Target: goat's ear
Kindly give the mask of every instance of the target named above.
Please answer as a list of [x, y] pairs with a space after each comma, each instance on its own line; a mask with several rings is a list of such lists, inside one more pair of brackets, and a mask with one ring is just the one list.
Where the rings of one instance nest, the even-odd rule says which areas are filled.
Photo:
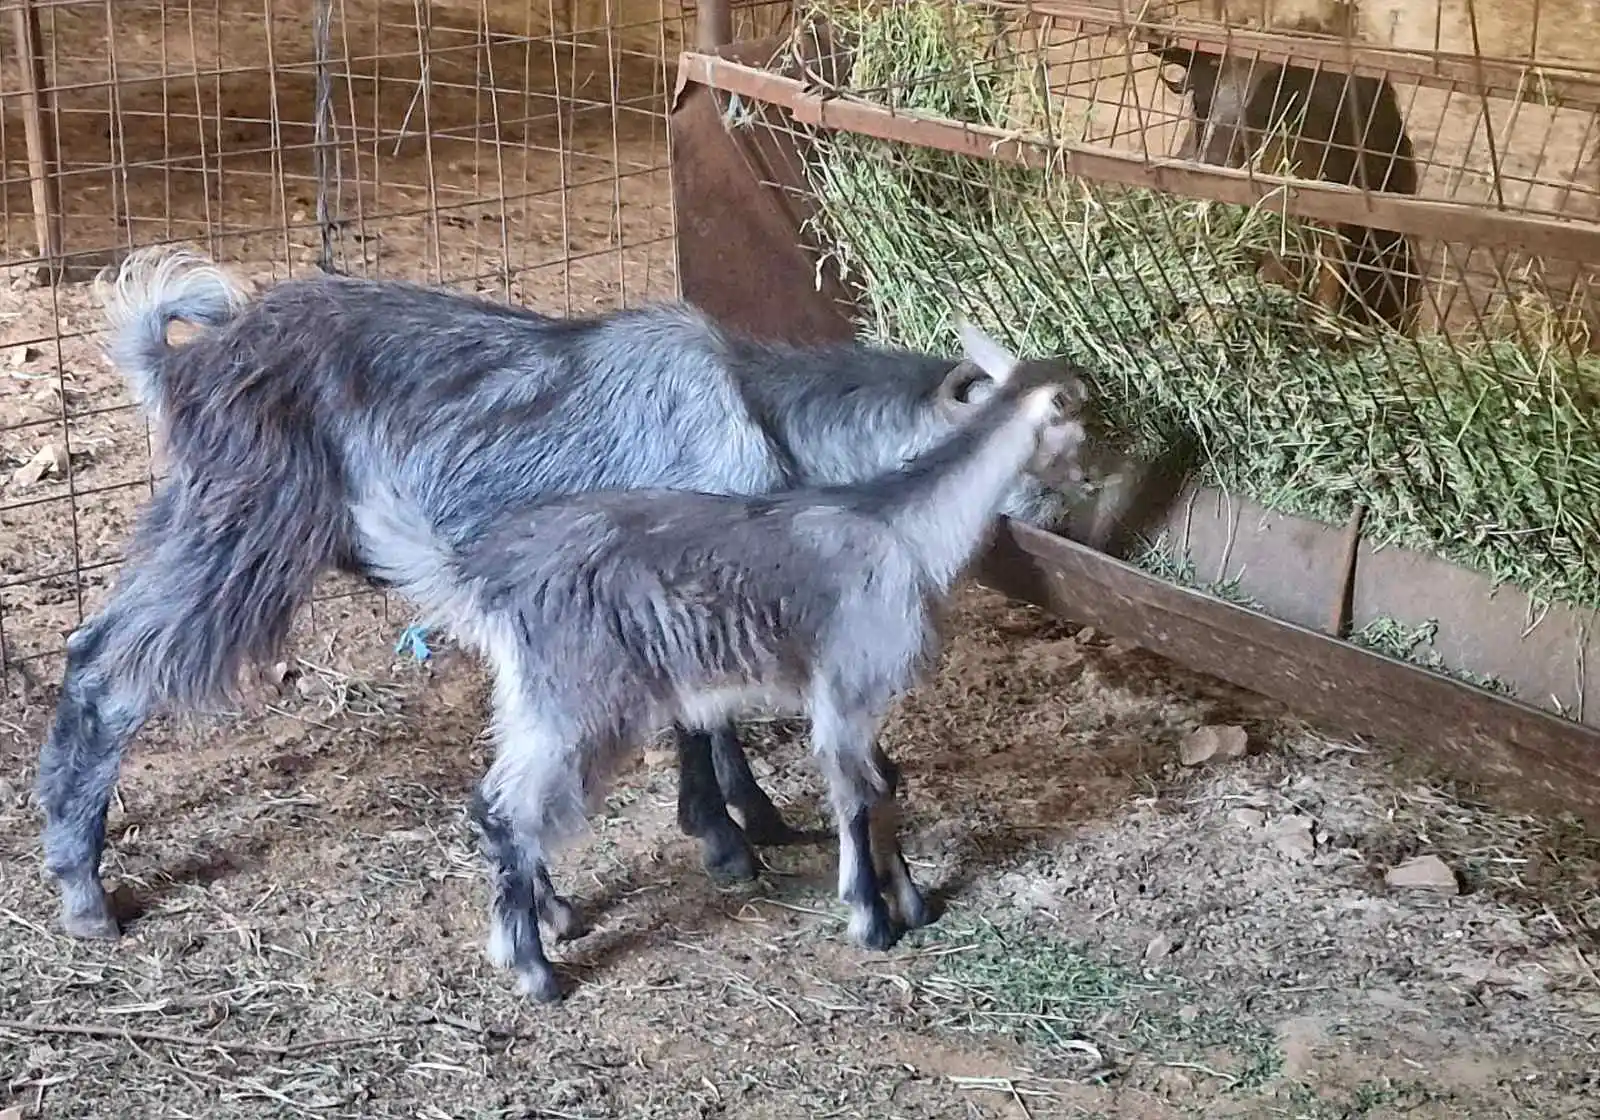
[[988, 398], [995, 391], [996, 382], [986, 371], [970, 360], [963, 360], [950, 369], [940, 386], [939, 395], [948, 405], [958, 407], [976, 405]]
[[1011, 376], [1018, 364], [1018, 359], [1001, 344], [964, 317], [959, 317], [956, 324], [959, 336], [968, 362], [985, 372], [998, 384], [1004, 384]]

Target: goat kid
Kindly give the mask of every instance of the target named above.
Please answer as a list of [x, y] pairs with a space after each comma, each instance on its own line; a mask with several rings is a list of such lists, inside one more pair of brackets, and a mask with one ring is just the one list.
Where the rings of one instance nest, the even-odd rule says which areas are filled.
[[[132, 253], [101, 292], [112, 333], [109, 353], [161, 430], [171, 470], [141, 518], [110, 601], [69, 637], [62, 696], [38, 765], [46, 866], [60, 886], [63, 928], [80, 937], [118, 936], [100, 875], [109, 798], [127, 745], [156, 709], [203, 710], [229, 697], [245, 667], [273, 662], [317, 575], [331, 567], [366, 576], [393, 564], [388, 539], [368, 540], [351, 515], [360, 496], [388, 484], [407, 494], [413, 530], [452, 545], [475, 540], [509, 508], [576, 491], [657, 487], [739, 495], [858, 481], [897, 467], [937, 442], [980, 408], [994, 381], [972, 362], [859, 346], [789, 347], [727, 336], [692, 308], [672, 304], [567, 320], [399, 282], [320, 276], [282, 282], [252, 301], [218, 266], [187, 250], [155, 249]], [[753, 777], [731, 722], [678, 733], [680, 828], [701, 839], [705, 865], [719, 879], [754, 878], [759, 864], [748, 842], [784, 842], [796, 838]], [[1048, 489], [1026, 481], [1008, 494], [1005, 511], [1040, 525], [1054, 521], [1063, 505]], [[174, 320], [202, 327], [190, 342], [174, 347], [165, 335]]]
[[1023, 472], [1078, 480], [1085, 384], [1061, 363], [1021, 363], [972, 326], [962, 325], [967, 355], [992, 378], [996, 392], [957, 432], [908, 465], [863, 483], [746, 497], [664, 490], [589, 492], [506, 509], [471, 538], [452, 543], [426, 531], [414, 498], [386, 479], [374, 479], [354, 508], [366, 566], [423, 607], [428, 618], [486, 657], [493, 669], [496, 758], [470, 805], [492, 882], [489, 955], [515, 971], [523, 993], [547, 1002], [564, 994], [540, 936], [540, 922], [559, 940], [582, 928], [577, 911], [552, 885], [546, 861], [551, 848], [577, 831], [620, 761], [663, 727], [709, 728], [755, 706], [809, 716], [813, 751], [828, 782], [840, 840], [839, 895], [850, 911], [849, 934], [864, 947], [887, 950], [899, 935], [883, 892], [887, 886], [901, 929], [924, 925], [928, 911], [902, 857], [894, 816], [898, 769], [876, 745], [880, 720], [937, 648], [934, 613], [979, 550]]

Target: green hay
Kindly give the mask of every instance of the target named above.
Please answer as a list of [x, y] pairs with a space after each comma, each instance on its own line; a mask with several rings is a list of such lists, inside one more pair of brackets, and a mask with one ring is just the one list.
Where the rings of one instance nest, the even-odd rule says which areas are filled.
[[[1341, 524], [1359, 501], [1370, 539], [1429, 552], [1522, 588], [1536, 598], [1600, 608], [1600, 441], [1594, 403], [1600, 396], [1600, 357], [1572, 357], [1554, 313], [1536, 291], [1507, 292], [1489, 326], [1467, 339], [1352, 328], [1291, 291], [1256, 277], [1263, 254], [1310, 258], [1314, 228], [1273, 210], [1190, 201], [1147, 190], [1096, 186], [1054, 170], [1031, 170], [838, 133], [817, 132], [807, 171], [820, 208], [810, 230], [821, 250], [861, 289], [868, 338], [951, 353], [953, 303], [1028, 356], [1070, 354], [1091, 372], [1113, 441], [1138, 455], [1157, 455], [1183, 437], [1197, 442], [1204, 479], [1281, 511]], [[817, 8], [853, 46], [852, 92], [896, 107], [1041, 137], [1073, 133], [1037, 92], [1037, 67], [987, 15], [947, 0], [902, 5]], [[1495, 331], [1514, 326], [1517, 337], [1543, 336], [1530, 347]]]
[[1206, 1069], [1228, 1082], [1229, 1091], [1256, 1090], [1277, 1075], [1283, 1061], [1271, 1029], [1262, 1021], [1215, 1007], [1203, 1015], [1184, 1014], [1205, 998], [1189, 981], [1176, 975], [1154, 973], [1114, 961], [1105, 953], [1022, 926], [1005, 927], [982, 921], [932, 927], [922, 935], [931, 945], [958, 950], [931, 955], [932, 967], [918, 979], [922, 997], [935, 1011], [939, 1025], [978, 1034], [1004, 1034], [1056, 1054], [1101, 1051], [1101, 1068], [1085, 1070], [1089, 1077], [1103, 1077], [1137, 1057]]
[[1434, 618], [1414, 626], [1390, 617], [1381, 616], [1375, 618], [1351, 635], [1350, 640], [1355, 644], [1392, 658], [1406, 661], [1500, 695], [1515, 697], [1516, 691], [1501, 678], [1451, 666], [1430, 646], [1438, 634], [1438, 622]]

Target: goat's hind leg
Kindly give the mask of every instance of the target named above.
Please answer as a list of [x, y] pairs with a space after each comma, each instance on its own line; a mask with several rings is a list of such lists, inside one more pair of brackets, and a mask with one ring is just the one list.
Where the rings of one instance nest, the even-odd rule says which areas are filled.
[[729, 815], [714, 758], [717, 749], [710, 732], [674, 727], [677, 751], [678, 775], [678, 822], [681, 831], [701, 841], [703, 867], [713, 879], [728, 883], [753, 880], [758, 876], [760, 864], [743, 831]]
[[742, 744], [731, 723], [712, 733], [711, 748], [716, 777], [726, 805], [738, 813], [744, 836], [751, 844], [762, 846], [777, 846], [804, 843], [812, 837], [789, 826], [754, 776]]
[[152, 701], [146, 682], [118, 678], [108, 673], [104, 664], [109, 642], [115, 640], [120, 607], [115, 599], [107, 612], [89, 621], [68, 638], [65, 675], [51, 731], [41, 749], [38, 771], [38, 797], [45, 816], [43, 839], [45, 865], [61, 891], [60, 925], [67, 933], [80, 938], [113, 939], [121, 934], [100, 874], [110, 797], [118, 777], [124, 751], [151, 711]]

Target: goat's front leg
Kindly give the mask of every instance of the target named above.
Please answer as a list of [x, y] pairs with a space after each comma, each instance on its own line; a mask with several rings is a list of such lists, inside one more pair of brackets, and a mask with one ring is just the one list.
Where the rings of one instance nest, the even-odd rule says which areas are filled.
[[683, 833], [701, 840], [703, 866], [712, 878], [726, 882], [748, 881], [757, 878], [760, 865], [743, 832], [729, 815], [714, 761], [712, 736], [704, 731], [678, 727], [673, 730], [676, 738], [679, 783], [678, 802], [678, 823]]
[[871, 806], [857, 798], [850, 798], [845, 807], [836, 806], [839, 828], [839, 898], [851, 909], [847, 931], [850, 938], [864, 947], [881, 951], [890, 949], [900, 937], [882, 894], [882, 886], [872, 853]]
[[[888, 950], [900, 936], [883, 895], [884, 878], [894, 888], [907, 922], [925, 920], [921, 898], [910, 878], [891, 825], [886, 859], [875, 858], [874, 821], [884, 816], [886, 799], [891, 802], [899, 774], [891, 766], [885, 774], [885, 758], [875, 745], [876, 722], [863, 715], [841, 716], [824, 708], [813, 713], [813, 747], [827, 776], [839, 832], [839, 897], [850, 909], [848, 936], [866, 949]], [[880, 877], [880, 865], [887, 874]]]
[[803, 843], [809, 839], [808, 835], [789, 826], [756, 779], [750, 767], [746, 753], [734, 728], [730, 724], [713, 732], [711, 740], [712, 757], [718, 783], [727, 806], [737, 813], [746, 839], [752, 844], [760, 846], [777, 846]]
[[468, 816], [475, 829], [487, 867], [491, 894], [488, 956], [493, 964], [516, 971], [519, 991], [541, 1002], [556, 1002], [565, 996], [565, 989], [545, 953], [539, 927], [542, 917], [553, 927], [564, 918], [576, 918], [571, 906], [554, 893], [541, 853], [520, 837], [514, 824], [493, 800], [491, 779], [487, 779], [470, 801]]

